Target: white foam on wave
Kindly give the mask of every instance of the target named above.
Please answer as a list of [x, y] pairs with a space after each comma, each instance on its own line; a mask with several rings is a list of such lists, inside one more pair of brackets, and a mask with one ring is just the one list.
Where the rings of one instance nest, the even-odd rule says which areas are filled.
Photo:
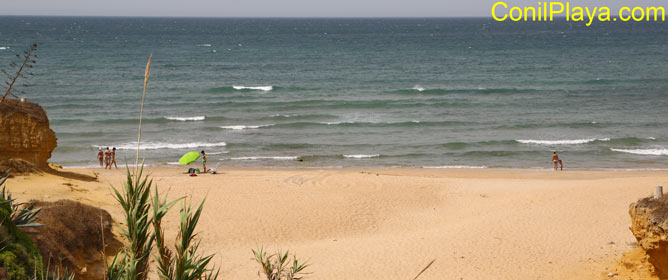
[[207, 152], [207, 155], [213, 155], [226, 154], [230, 152], [228, 151], [221, 151], [219, 152]]
[[266, 91], [271, 91], [273, 90], [273, 86], [241, 86], [233, 85], [233, 88], [237, 90], [258, 90], [268, 92]]
[[320, 122], [320, 124], [332, 125], [345, 124], [351, 124], [356, 122], [351, 122], [347, 121], [345, 122]]
[[235, 157], [230, 159], [233, 160], [295, 160], [299, 158], [296, 156], [273, 156], [275, 157], [267, 156], [252, 156], [250, 157]]
[[260, 128], [273, 126], [275, 124], [270, 124], [266, 125], [240, 125], [224, 126], [220, 126], [220, 128], [232, 130], [236, 130], [253, 129], [258, 129]]
[[478, 166], [458, 165], [447, 165], [445, 166], [422, 166], [422, 168], [427, 169], [482, 169], [489, 168], [486, 166]]
[[635, 154], [642, 155], [651, 155], [664, 156], [668, 156], [668, 149], [662, 148], [664, 149], [622, 149], [610, 148], [611, 152], [612, 151]]
[[270, 115], [270, 117], [283, 117], [287, 118], [294, 117], [297, 115], [283, 114], [272, 114], [274, 115]]
[[525, 140], [514, 140], [516, 141], [523, 144], [528, 144], [549, 145], [571, 145], [584, 144], [596, 141], [610, 141], [610, 138], [599, 138], [601, 139], [594, 138], [590, 138], [589, 139], [585, 139], [563, 140], [535, 140], [531, 139]]
[[213, 45], [209, 44], [200, 44], [196, 46], [205, 47], [210, 47]]
[[10, 48], [6, 46], [0, 46], [0, 50], [6, 50]]
[[415, 85], [412, 89], [421, 92], [425, 90], [425, 88], [419, 85]]
[[206, 117], [204, 116], [185, 117], [167, 116], [165, 116], [164, 118], [169, 120], [186, 121], [200, 121], [205, 120]]
[[381, 155], [377, 154], [370, 155], [362, 154], [357, 154], [355, 155], [342, 155], [346, 158], [362, 159], [367, 158], [371, 158], [378, 157]]
[[[189, 148], [210, 147], [221, 147], [227, 145], [225, 142], [211, 143], [196, 142], [190, 143], [175, 143], [153, 142], [142, 142], [140, 148], [142, 150], [168, 149], [185, 149]], [[131, 142], [116, 146], [117, 149], [122, 150], [136, 150], [137, 146], [137, 142]], [[91, 145], [94, 147], [100, 148], [103, 146]]]

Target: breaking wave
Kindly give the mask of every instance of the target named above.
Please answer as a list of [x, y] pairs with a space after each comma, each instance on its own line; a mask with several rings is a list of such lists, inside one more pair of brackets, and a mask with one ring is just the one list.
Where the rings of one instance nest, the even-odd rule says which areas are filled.
[[599, 139], [595, 138], [591, 138], [587, 139], [583, 139], [563, 140], [535, 140], [531, 139], [525, 140], [514, 140], [516, 141], [523, 144], [527, 144], [548, 145], [574, 145], [585, 144], [590, 143], [596, 141], [610, 141], [610, 138], [603, 138]]
[[183, 117], [167, 116], [163, 117], [168, 120], [185, 121], [200, 121], [205, 120], [206, 117], [204, 116], [185, 117]]
[[[227, 145], [225, 142], [211, 143], [196, 142], [190, 143], [175, 143], [153, 142], [141, 142], [140, 150], [170, 149], [185, 149], [189, 148], [210, 147], [221, 147]], [[137, 146], [137, 142], [129, 142], [116, 146], [117, 149], [122, 150], [136, 150]], [[100, 148], [103, 146], [96, 145], [92, 146]]]
[[662, 148], [664, 149], [622, 149], [610, 148], [611, 151], [626, 153], [642, 155], [649, 155], [664, 156], [668, 156], [668, 149]]

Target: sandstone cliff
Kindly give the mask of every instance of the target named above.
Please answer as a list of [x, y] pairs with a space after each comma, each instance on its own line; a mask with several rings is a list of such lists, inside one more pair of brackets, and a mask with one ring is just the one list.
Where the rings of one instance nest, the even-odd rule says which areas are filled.
[[638, 241], [639, 247], [643, 249], [649, 257], [649, 262], [654, 266], [657, 276], [661, 279], [668, 279], [668, 197], [665, 196], [660, 199], [645, 198], [631, 204], [629, 208], [629, 212], [632, 221], [630, 229], [633, 234]]
[[48, 117], [42, 107], [37, 104], [29, 102], [21, 102], [18, 100], [5, 100], [0, 106], [0, 164], [11, 162], [17, 160], [23, 160], [33, 164], [40, 169], [45, 170], [49, 168], [47, 161], [51, 156], [51, 154], [57, 145], [57, 139], [54, 131], [50, 129]]

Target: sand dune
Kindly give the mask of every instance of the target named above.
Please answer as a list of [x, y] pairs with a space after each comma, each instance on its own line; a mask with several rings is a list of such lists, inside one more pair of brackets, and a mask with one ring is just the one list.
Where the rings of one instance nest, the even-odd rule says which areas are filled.
[[[650, 195], [655, 185], [667, 185], [668, 173], [659, 171], [567, 171], [561, 172], [514, 170], [226, 170], [223, 174], [189, 177], [176, 168], [147, 169], [162, 192], [169, 191], [171, 197], [190, 196], [194, 202], [207, 198], [204, 215], [198, 227], [204, 252], [217, 254], [215, 261], [221, 268], [222, 279], [256, 279], [258, 267], [251, 259], [251, 249], [261, 245], [270, 250], [288, 249], [310, 263], [311, 279], [411, 279], [432, 260], [437, 260], [419, 279], [589, 279], [602, 277], [623, 252], [633, 249], [634, 238], [629, 231], [628, 205], [639, 198]], [[99, 173], [99, 182], [86, 182], [47, 175], [11, 178], [8, 187], [21, 199], [33, 198], [51, 200], [69, 198], [106, 208], [117, 221], [122, 221], [122, 213], [111, 197], [109, 185], [120, 186], [125, 171], [81, 169], [72, 171], [88, 174]], [[169, 239], [175, 236], [176, 220], [173, 212], [167, 223]]]

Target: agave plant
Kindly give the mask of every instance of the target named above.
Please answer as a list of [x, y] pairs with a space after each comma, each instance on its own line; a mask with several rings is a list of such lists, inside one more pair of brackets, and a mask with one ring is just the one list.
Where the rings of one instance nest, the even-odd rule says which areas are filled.
[[124, 193], [122, 194], [115, 188], [111, 187], [114, 191], [116, 200], [120, 203], [125, 213], [126, 223], [126, 228], [120, 228], [121, 234], [130, 242], [129, 246], [117, 254], [112, 263], [109, 269], [109, 276], [120, 277], [111, 279], [133, 279], [142, 280], [147, 279], [149, 268], [149, 257], [153, 248], [154, 236], [150, 231], [152, 219], [149, 215], [151, 210], [149, 200], [152, 181], [148, 181], [148, 177], [142, 178], [143, 166], [139, 171], [137, 176], [133, 177], [130, 173], [129, 168], [126, 167], [127, 175], [127, 179], [124, 185]]
[[48, 269], [42, 273], [42, 277], [41, 280], [74, 280], [76, 275], [75, 276], [75, 272], [70, 272], [68, 268], [64, 269], [63, 273], [60, 272], [60, 268], [59, 266], [56, 270], [49, 272]]
[[[10, 212], [9, 216], [13, 223], [19, 228], [36, 228], [44, 225], [36, 222], [39, 218], [38, 214], [43, 208], [35, 208], [34, 203], [31, 202], [27, 203], [16, 203], [10, 192], [6, 190], [6, 186], [4, 184], [9, 177], [9, 172], [6, 172], [0, 180], [0, 185], [2, 188], [0, 191], [0, 207], [6, 207]], [[26, 232], [33, 234], [37, 232]]]
[[180, 227], [174, 250], [169, 249], [166, 244], [162, 227], [162, 220], [168, 212], [181, 198], [168, 202], [166, 195], [161, 199], [156, 188], [153, 196], [149, 199], [152, 183], [147, 177], [142, 178], [143, 166], [138, 170], [138, 176], [133, 178], [128, 170], [125, 185], [125, 194], [121, 194], [118, 190], [114, 189], [116, 198], [122, 206], [125, 212], [127, 229], [122, 227], [121, 231], [131, 244], [115, 256], [108, 268], [107, 279], [142, 280], [148, 277], [148, 258], [155, 243], [158, 254], [154, 256], [157, 263], [157, 272], [161, 279], [178, 280], [217, 279], [218, 273], [208, 267], [214, 255], [202, 256], [197, 253], [200, 242], [195, 241], [195, 229], [203, 208], [204, 200], [196, 210], [190, 204], [184, 201], [181, 208]]
[[261, 267], [261, 273], [265, 275], [267, 280], [296, 280], [304, 278], [299, 274], [307, 274], [302, 271], [310, 265], [306, 263], [300, 263], [294, 254], [292, 258], [292, 264], [291, 268], [288, 261], [289, 251], [283, 253], [279, 250], [276, 254], [271, 255], [267, 255], [267, 252], [263, 250], [263, 247], [256, 250], [252, 250], [256, 260]]

